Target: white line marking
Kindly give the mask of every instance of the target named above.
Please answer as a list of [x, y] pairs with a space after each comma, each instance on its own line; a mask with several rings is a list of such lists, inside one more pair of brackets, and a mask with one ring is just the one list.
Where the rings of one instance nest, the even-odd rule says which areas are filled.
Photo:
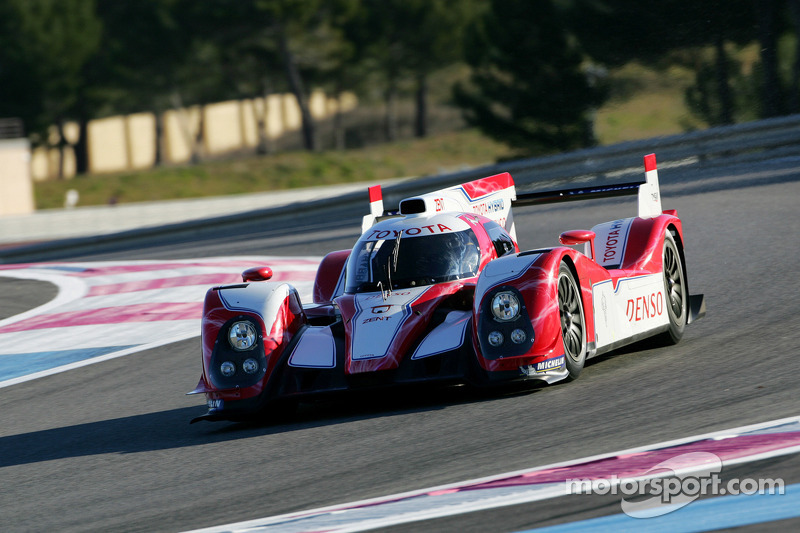
[[[776, 428], [776, 433], [782, 432], [778, 426], [796, 426], [784, 428], [784, 432], [800, 432], [800, 416], [797, 416], [699, 435], [568, 461], [450, 484], [332, 506], [195, 530], [190, 533], [299, 531], [324, 530], [339, 533], [365, 530], [454, 515], [558, 497], [566, 495], [566, 483], [547, 483], [519, 486], [515, 490], [480, 489], [464, 491], [467, 499], [449, 498], [460, 488], [524, 475], [532, 472], [574, 466], [611, 458], [668, 448], [710, 439], [722, 440], [769, 428]], [[766, 459], [800, 452], [800, 446], [791, 446], [748, 456], [723, 461], [724, 466]], [[678, 473], [693, 471], [698, 466], [690, 466]], [[420, 505], [425, 498], [438, 501], [426, 501], [424, 508]], [[386, 511], [380, 517], [382, 506]]]

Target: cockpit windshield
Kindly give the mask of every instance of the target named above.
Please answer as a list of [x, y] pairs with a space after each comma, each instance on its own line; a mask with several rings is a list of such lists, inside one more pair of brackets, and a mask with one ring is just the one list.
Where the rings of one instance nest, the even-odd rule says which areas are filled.
[[395, 236], [382, 240], [359, 240], [352, 252], [348, 263], [345, 292], [352, 293], [386, 291], [427, 285], [472, 277], [477, 274], [480, 256], [477, 238], [470, 228], [462, 231], [437, 234], [417, 237]]

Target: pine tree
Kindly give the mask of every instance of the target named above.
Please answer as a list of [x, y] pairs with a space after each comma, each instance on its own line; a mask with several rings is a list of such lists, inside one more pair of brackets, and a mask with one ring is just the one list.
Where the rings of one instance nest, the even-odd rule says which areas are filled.
[[467, 46], [467, 59], [473, 70], [469, 85], [458, 85], [455, 91], [455, 102], [464, 109], [467, 121], [491, 136], [515, 147], [522, 153], [533, 154], [569, 150], [593, 144], [590, 113], [603, 100], [603, 91], [593, 85], [583, 68], [583, 57], [574, 40], [570, 37], [558, 12], [549, 0], [492, 0], [489, 12], [470, 31]]

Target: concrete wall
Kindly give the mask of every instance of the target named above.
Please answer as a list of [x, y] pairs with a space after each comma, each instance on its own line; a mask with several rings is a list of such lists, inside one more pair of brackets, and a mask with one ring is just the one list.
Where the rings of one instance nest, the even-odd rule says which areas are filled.
[[34, 209], [34, 204], [31, 177], [31, 154], [28, 139], [0, 139], [0, 216], [5, 215], [25, 214], [32, 213]]
[[[198, 147], [200, 155], [214, 156], [253, 148], [258, 144], [257, 116], [264, 120], [268, 139], [276, 139], [285, 133], [299, 130], [301, 126], [301, 113], [292, 94], [277, 94], [269, 97], [216, 103], [165, 112], [163, 116], [164, 129], [162, 151], [164, 160], [169, 163], [187, 163], [192, 155], [192, 147], [199, 128], [203, 128], [202, 145]], [[89, 160], [90, 173], [108, 173], [153, 167], [155, 159], [155, 117], [151, 112], [124, 116], [115, 116], [91, 121], [88, 126]], [[337, 99], [328, 98], [322, 91], [313, 91], [309, 104], [313, 118], [323, 119], [333, 115], [339, 107], [344, 112], [356, 108], [357, 100], [353, 94], [345, 94]], [[33, 152], [30, 171], [35, 181], [58, 178], [59, 153], [56, 149], [38, 148]], [[69, 178], [75, 175], [75, 159], [72, 147], [64, 149], [64, 176]], [[65, 129], [65, 136], [72, 145], [77, 139], [77, 125], [69, 123]], [[57, 132], [51, 144], [58, 143]]]

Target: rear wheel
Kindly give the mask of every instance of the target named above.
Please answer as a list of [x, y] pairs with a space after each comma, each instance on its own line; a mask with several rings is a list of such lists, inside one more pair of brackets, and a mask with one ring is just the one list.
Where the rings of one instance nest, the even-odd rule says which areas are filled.
[[558, 302], [565, 357], [565, 362], [569, 375], [568, 380], [573, 380], [577, 378], [584, 367], [587, 351], [587, 346], [584, 315], [581, 295], [572, 273], [568, 266], [562, 262], [559, 270], [558, 281]]
[[677, 344], [683, 336], [687, 320], [688, 300], [688, 294], [684, 272], [679, 251], [672, 235], [668, 230], [665, 236], [663, 248], [663, 272], [665, 305], [667, 309], [669, 321], [669, 330], [657, 338], [665, 344]]

